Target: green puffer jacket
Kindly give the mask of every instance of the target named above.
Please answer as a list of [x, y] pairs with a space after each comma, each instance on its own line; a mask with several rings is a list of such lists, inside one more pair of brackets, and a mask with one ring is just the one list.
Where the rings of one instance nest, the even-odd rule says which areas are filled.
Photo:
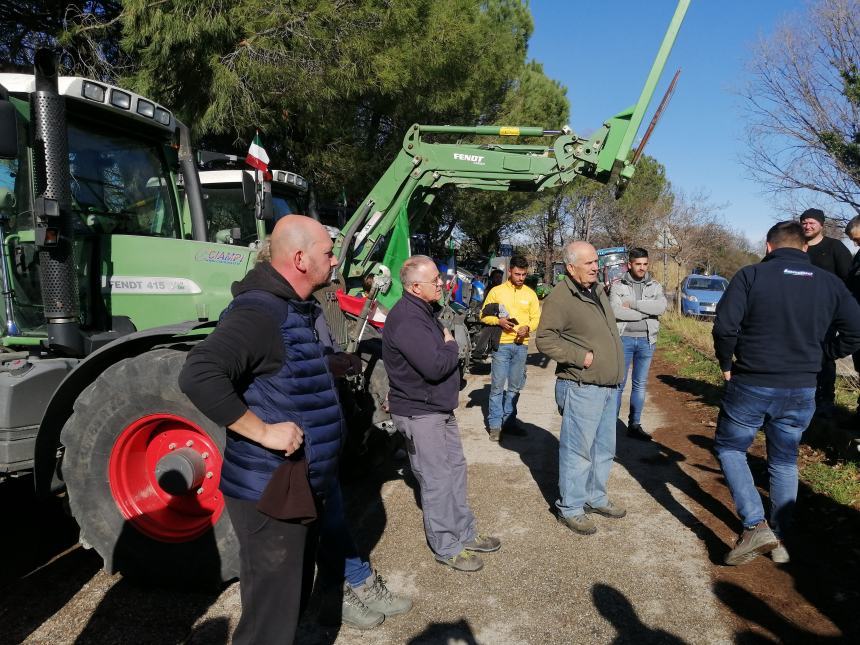
[[[544, 300], [542, 314], [535, 338], [538, 350], [558, 363], [556, 373], [559, 378], [573, 380], [583, 383], [606, 386], [618, 385], [622, 380], [624, 368], [623, 351], [615, 320], [609, 301], [602, 288], [598, 284], [599, 298], [602, 308], [582, 293], [567, 275]], [[588, 351], [593, 352], [594, 357], [590, 368], [583, 368], [583, 362]]]

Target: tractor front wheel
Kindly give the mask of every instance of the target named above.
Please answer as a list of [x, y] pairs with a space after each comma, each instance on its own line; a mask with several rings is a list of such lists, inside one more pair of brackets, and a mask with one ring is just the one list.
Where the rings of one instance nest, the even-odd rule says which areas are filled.
[[70, 506], [81, 530], [81, 541], [95, 548], [103, 558], [107, 569], [140, 579], [167, 584], [218, 583], [238, 576], [238, 547], [219, 487], [225, 432], [200, 413], [178, 388], [177, 379], [187, 353], [170, 349], [158, 349], [116, 363], [99, 376], [76, 400], [73, 413], [61, 431], [65, 451], [61, 469], [68, 491]]

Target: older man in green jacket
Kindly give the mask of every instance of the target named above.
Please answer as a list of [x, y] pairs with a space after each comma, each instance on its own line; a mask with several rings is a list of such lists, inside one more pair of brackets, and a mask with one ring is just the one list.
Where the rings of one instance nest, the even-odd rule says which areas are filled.
[[536, 336], [537, 349], [557, 362], [556, 402], [562, 415], [559, 462], [560, 499], [556, 503], [560, 522], [576, 533], [593, 534], [598, 530], [590, 514], [619, 519], [627, 512], [609, 500], [606, 489], [610, 469], [615, 453], [616, 401], [618, 386], [623, 377], [624, 355], [615, 320], [608, 298], [598, 282], [598, 256], [592, 244], [575, 240], [565, 246], [564, 253], [567, 275], [545, 300]]

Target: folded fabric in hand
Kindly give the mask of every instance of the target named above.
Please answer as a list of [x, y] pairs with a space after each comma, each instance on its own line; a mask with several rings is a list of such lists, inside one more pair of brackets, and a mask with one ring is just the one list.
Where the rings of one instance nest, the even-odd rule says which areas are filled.
[[272, 476], [256, 506], [257, 510], [276, 519], [298, 521], [303, 524], [309, 524], [317, 519], [317, 510], [314, 496], [309, 483], [307, 463], [302, 450], [302, 456], [294, 457], [288, 457], [274, 472]]

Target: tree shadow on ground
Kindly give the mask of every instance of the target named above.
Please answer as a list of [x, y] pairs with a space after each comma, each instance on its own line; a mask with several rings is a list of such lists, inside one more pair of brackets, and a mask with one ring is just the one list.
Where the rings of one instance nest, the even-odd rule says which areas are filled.
[[617, 632], [617, 636], [612, 640], [613, 644], [629, 643], [634, 644], [649, 644], [682, 645], [686, 642], [665, 630], [653, 629], [644, 624], [639, 618], [633, 606], [627, 597], [615, 588], [605, 584], [595, 584], [591, 590], [594, 604], [601, 615], [613, 625]]
[[853, 642], [843, 636], [828, 637], [809, 631], [789, 620], [758, 597], [738, 585], [720, 580], [714, 584], [714, 595], [734, 613], [751, 623], [757, 625], [776, 637], [770, 638], [763, 634], [750, 630], [735, 634], [735, 642], [741, 645], [758, 645], [778, 643], [831, 643]]
[[731, 509], [702, 488], [698, 481], [684, 471], [679, 464], [687, 460], [684, 455], [656, 441], [646, 442], [628, 437], [625, 424], [620, 419], [617, 423], [617, 439], [616, 460], [647, 492], [682, 524], [688, 528], [705, 543], [711, 563], [722, 564], [725, 553], [728, 547], [720, 537], [698, 519], [696, 515], [675, 498], [673, 488], [681, 492], [736, 532], [740, 530], [740, 523]]
[[[817, 492], [801, 481], [799, 485], [793, 527], [786, 539], [792, 562], [779, 567], [792, 577], [796, 591], [813, 607], [832, 622], [842, 633], [844, 642], [860, 642], [860, 618], [856, 609], [860, 600], [860, 548], [857, 544], [857, 537], [860, 533], [860, 511]], [[714, 589], [720, 599], [738, 615], [758, 624], [776, 635], [781, 642], [809, 642], [821, 637], [815, 635], [810, 639], [807, 631], [782, 617], [779, 611], [780, 603], [789, 601], [774, 595], [769, 604], [746, 590], [723, 581]], [[755, 482], [763, 498], [764, 509], [769, 510], [767, 461], [764, 457], [764, 447], [754, 444], [747, 458]], [[721, 497], [727, 500], [725, 505], [710, 495], [712, 503], [703, 507], [737, 532], [740, 528], [728, 489], [724, 488]], [[692, 432], [686, 436], [690, 443], [713, 454], [713, 435]], [[701, 503], [695, 491], [697, 484], [676, 473], [675, 480], [680, 482], [679, 488]], [[740, 634], [739, 642], [770, 642], [759, 634]], [[719, 564], [729, 545], [723, 545], [712, 559]], [[688, 378], [679, 382], [686, 392], [692, 392]], [[720, 472], [715, 468], [695, 463], [700, 469], [709, 472]], [[642, 486], [650, 492], [661, 491], [650, 484]], [[708, 543], [709, 551], [720, 546], [715, 541]]]
[[697, 396], [697, 401], [708, 405], [719, 406], [724, 390], [723, 386], [716, 385], [700, 380], [672, 375], [660, 374], [656, 376], [661, 382], [675, 390], [695, 395]]
[[489, 412], [488, 404], [490, 388], [490, 384], [488, 383], [483, 385], [483, 387], [471, 390], [468, 394], [468, 400], [464, 407], [469, 408], [476, 407], [480, 407], [483, 419], [486, 420]]
[[82, 631], [75, 641], [76, 645], [101, 645], [107, 643], [148, 643], [195, 642], [220, 645], [228, 642], [228, 621], [224, 619], [212, 619], [194, 629], [195, 622], [205, 614], [221, 593], [222, 589], [207, 591], [180, 589], [170, 589], [131, 582], [121, 577], [104, 595]]
[[0, 622], [3, 626], [2, 639], [7, 638], [12, 642], [21, 642], [64, 606], [101, 569], [102, 561], [94, 551], [76, 547], [79, 531], [74, 519], [65, 511], [63, 499], [55, 497], [41, 499], [36, 496], [32, 476], [6, 480], [0, 486], [0, 503], [8, 522], [6, 530], [0, 532], [0, 551], [4, 554], [3, 565], [0, 569]]
[[556, 510], [555, 503], [559, 494], [558, 484], [559, 468], [559, 440], [554, 434], [537, 425], [520, 421], [520, 425], [525, 432], [522, 436], [506, 434], [504, 429], [501, 434], [500, 444], [503, 448], [516, 452], [529, 471], [545, 500], [548, 510], [555, 515]]

